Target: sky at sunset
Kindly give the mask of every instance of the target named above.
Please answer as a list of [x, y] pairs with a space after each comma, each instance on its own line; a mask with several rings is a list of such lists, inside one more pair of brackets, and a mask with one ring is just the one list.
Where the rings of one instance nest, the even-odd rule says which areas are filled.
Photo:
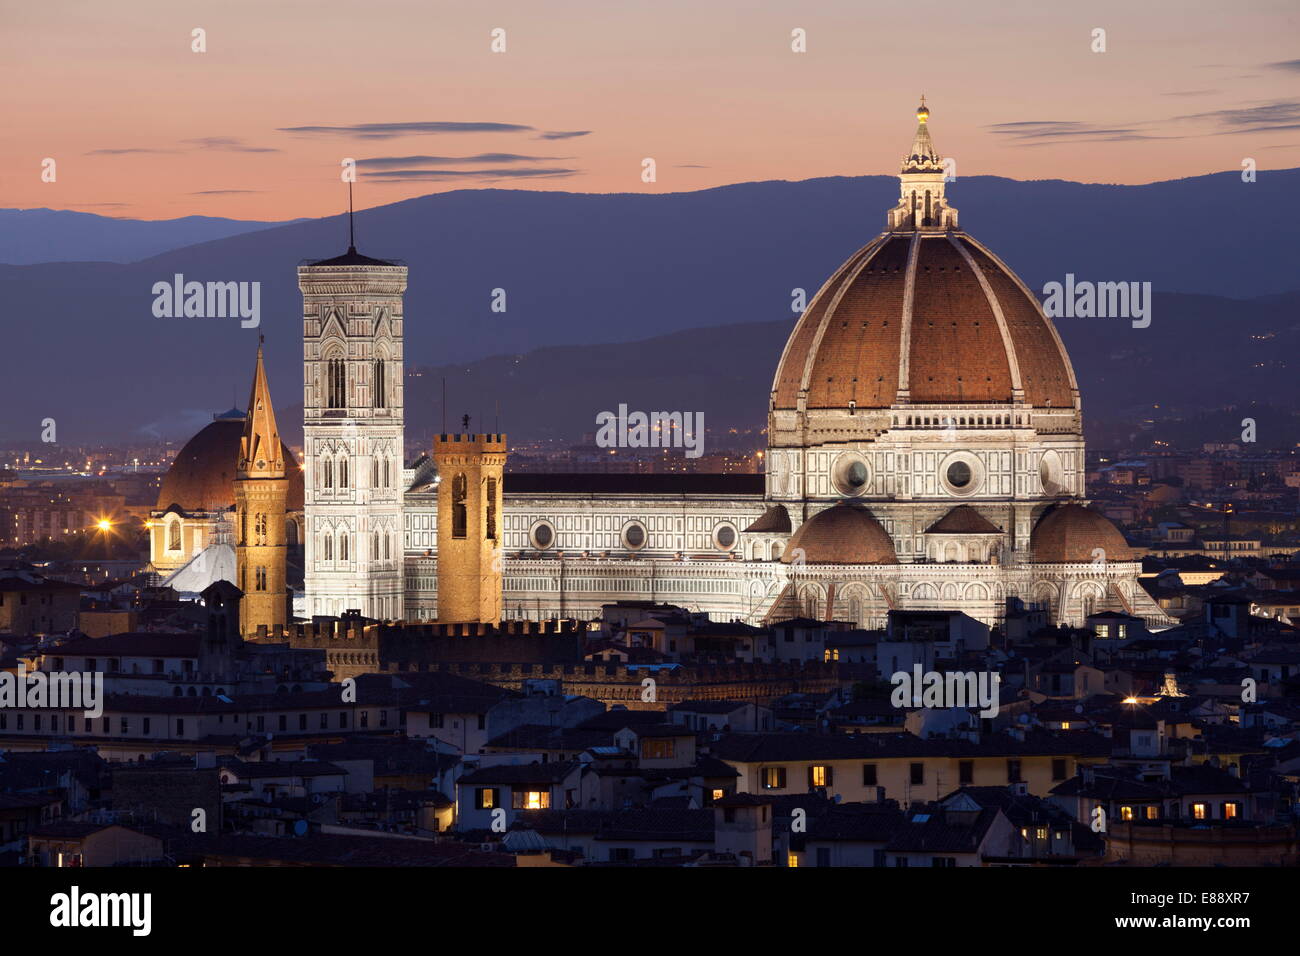
[[[495, 187], [586, 192], [675, 192], [756, 180], [894, 173], [910, 140], [919, 94], [926, 94], [936, 146], [965, 174], [1135, 184], [1237, 169], [1250, 156], [1262, 170], [1300, 166], [1300, 8], [1293, 0], [1146, 2], [953, 2], [666, 0], [649, 4], [586, 0], [452, 3], [447, 0], [153, 0], [0, 1], [1, 98], [6, 129], [0, 140], [0, 207], [70, 209], [131, 218], [162, 219], [194, 214], [268, 220], [334, 215], [341, 205], [340, 160], [359, 160], [357, 205], [364, 208], [449, 189]], [[655, 159], [657, 182], [642, 182], [642, 159]], [[794, 29], [806, 31], [807, 53], [791, 52]], [[1106, 53], [1092, 53], [1094, 28], [1106, 30]], [[506, 52], [492, 53], [492, 30], [505, 30]], [[206, 53], [190, 49], [195, 28], [206, 31]], [[42, 182], [41, 163], [56, 160], [56, 182]]]

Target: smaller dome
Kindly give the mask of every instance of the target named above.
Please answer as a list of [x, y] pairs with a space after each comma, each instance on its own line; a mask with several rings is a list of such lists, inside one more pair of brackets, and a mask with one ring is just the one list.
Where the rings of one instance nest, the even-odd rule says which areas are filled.
[[1039, 520], [1031, 534], [1031, 547], [1035, 563], [1092, 563], [1095, 559], [1095, 553], [1099, 548], [1107, 562], [1134, 560], [1134, 554], [1121, 533], [1109, 519], [1097, 512], [1076, 504], [1065, 504], [1052, 509]]
[[839, 504], [823, 510], [801, 525], [790, 541], [780, 560], [787, 564], [795, 563], [801, 554], [802, 564], [861, 564], [870, 565], [898, 563], [892, 540], [883, 527], [867, 509], [857, 505]]
[[763, 514], [744, 530], [747, 533], [790, 533], [792, 525], [788, 512], [784, 506], [778, 503], [767, 508]]
[[1002, 530], [993, 524], [973, 507], [963, 504], [955, 507], [942, 518], [926, 529], [926, 534], [1001, 534]]
[[[162, 481], [156, 505], [156, 510], [163, 511], [174, 505], [187, 512], [218, 511], [233, 507], [235, 502], [234, 482], [236, 477], [240, 443], [244, 429], [244, 417], [233, 418], [227, 413], [207, 425], [188, 441], [176, 457]], [[286, 504], [287, 512], [301, 511], [304, 506], [304, 477], [292, 452], [281, 442], [289, 483]]]

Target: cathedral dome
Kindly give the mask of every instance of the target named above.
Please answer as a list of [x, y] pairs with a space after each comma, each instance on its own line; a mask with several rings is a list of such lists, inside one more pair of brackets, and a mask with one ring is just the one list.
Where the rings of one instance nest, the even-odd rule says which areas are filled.
[[1121, 533], [1108, 519], [1099, 513], [1077, 504], [1065, 504], [1048, 511], [1036, 524], [1031, 535], [1031, 549], [1035, 563], [1093, 563], [1098, 556], [1095, 552], [1100, 549], [1105, 560], [1109, 562], [1134, 560], [1134, 554]]
[[792, 332], [777, 370], [773, 388], [773, 409], [797, 410], [801, 396], [806, 396], [806, 408], [889, 408], [902, 395], [912, 404], [1011, 403], [1019, 396], [1030, 406], [1069, 409], [1076, 405], [1070, 361], [1054, 328], [1016, 276], [989, 251], [963, 232], [935, 234], [884, 234], [853, 255], [817, 293]]
[[1069, 359], [1056, 330], [1030, 291], [991, 251], [957, 228], [957, 211], [946, 203], [947, 168], [933, 147], [928, 128], [929, 110], [919, 109], [917, 135], [900, 171], [901, 199], [887, 217], [888, 230], [854, 253], [814, 296], [789, 337], [773, 382], [772, 411], [883, 409], [898, 404], [1022, 404], [1038, 408], [1077, 409], [1077, 391]]
[[823, 510], [800, 526], [791, 539], [781, 558], [781, 562], [789, 564], [799, 560], [807, 564], [898, 564], [892, 540], [884, 528], [867, 509], [859, 506], [840, 504]]
[[[234, 483], [245, 421], [243, 413], [233, 411], [215, 419], [190, 439], [177, 456], [164, 477], [157, 500], [157, 510], [163, 511], [174, 505], [187, 512], [224, 510], [233, 506], [235, 501]], [[281, 442], [289, 483], [286, 507], [288, 511], [302, 511], [304, 504], [304, 487], [303, 474], [290, 450]]]

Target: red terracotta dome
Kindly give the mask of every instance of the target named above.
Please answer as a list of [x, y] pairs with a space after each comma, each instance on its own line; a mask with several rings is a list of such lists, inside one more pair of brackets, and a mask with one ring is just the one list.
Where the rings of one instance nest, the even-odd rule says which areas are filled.
[[1077, 504], [1066, 504], [1051, 509], [1036, 524], [1031, 535], [1031, 549], [1035, 563], [1092, 563], [1096, 558], [1098, 548], [1107, 562], [1134, 561], [1134, 553], [1119, 530], [1102, 514]]
[[884, 233], [849, 258], [814, 297], [789, 338], [773, 383], [773, 409], [797, 409], [801, 395], [806, 395], [806, 408], [888, 408], [903, 391], [912, 404], [1010, 403], [1021, 393], [1026, 404], [1037, 407], [1075, 408], [1077, 392], [1068, 356], [1052, 324], [1014, 274], [982, 245], [960, 231]]
[[[244, 418], [227, 415], [216, 419], [193, 436], [182, 449], [164, 477], [157, 500], [157, 510], [162, 511], [174, 505], [187, 512], [224, 510], [234, 506], [235, 499], [234, 484], [241, 437], [244, 429]], [[289, 448], [281, 442], [289, 484], [286, 507], [290, 511], [301, 511], [304, 506], [304, 484], [303, 473]]]
[[789, 564], [799, 560], [807, 564], [898, 564], [892, 540], [884, 528], [868, 510], [860, 506], [838, 504], [820, 512], [800, 526], [791, 539], [781, 558], [781, 562]]

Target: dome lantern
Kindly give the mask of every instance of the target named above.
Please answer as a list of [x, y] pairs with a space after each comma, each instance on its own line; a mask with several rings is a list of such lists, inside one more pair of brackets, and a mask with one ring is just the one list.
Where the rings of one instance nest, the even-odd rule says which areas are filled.
[[922, 95], [921, 103], [916, 112], [917, 126], [910, 152], [903, 158], [900, 170], [900, 202], [887, 214], [887, 227], [891, 232], [954, 231], [958, 228], [958, 211], [947, 203], [945, 195], [946, 172], [943, 159], [939, 156], [931, 138], [928, 123], [930, 112]]

